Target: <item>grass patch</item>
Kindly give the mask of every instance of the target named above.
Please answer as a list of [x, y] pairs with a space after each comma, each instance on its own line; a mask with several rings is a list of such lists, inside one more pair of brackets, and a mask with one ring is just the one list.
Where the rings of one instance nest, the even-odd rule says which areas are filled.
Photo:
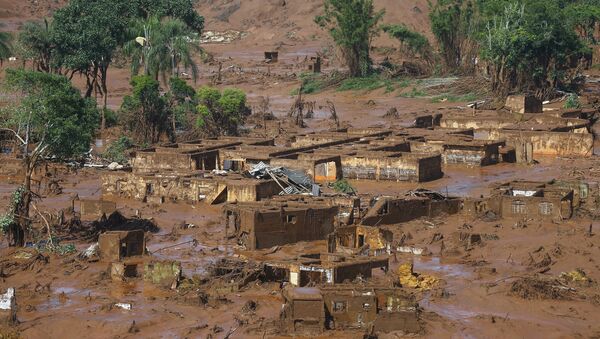
[[387, 79], [383, 79], [378, 75], [371, 75], [371, 76], [359, 78], [350, 78], [343, 81], [340, 85], [337, 90], [340, 91], [356, 91], [361, 90], [370, 91], [378, 89], [386, 86], [386, 91], [393, 91], [394, 89], [393, 85], [391, 80]]
[[[375, 74], [365, 77], [358, 77], [343, 79], [343, 75], [339, 76], [334, 75], [330, 76], [308, 72], [304, 72], [299, 75], [302, 85], [302, 94], [308, 94], [317, 93], [330, 87], [338, 85], [336, 91], [371, 91], [384, 88], [386, 94], [393, 92], [399, 88], [407, 88], [414, 82], [410, 79], [391, 79], [384, 77], [379, 74]], [[291, 91], [290, 95], [298, 95], [299, 87]]]
[[433, 97], [430, 101], [434, 103], [447, 102], [452, 102], [450, 103], [459, 102], [469, 102], [477, 100], [477, 98], [476, 94], [472, 93], [462, 95], [444, 94], [437, 96]]
[[423, 97], [427, 96], [427, 93], [420, 89], [415, 88], [417, 87], [412, 87], [411, 91], [402, 93], [399, 95], [400, 97], [409, 98], [414, 98]]
[[411, 82], [409, 79], [404, 79], [402, 80], [398, 83], [398, 86], [401, 88], [406, 88], [410, 86]]
[[[302, 85], [302, 93], [307, 94], [316, 93], [322, 90], [326, 87], [326, 82], [324, 78], [321, 74], [309, 72], [304, 72], [299, 75]], [[293, 95], [297, 95], [300, 89], [295, 89], [289, 94]]]

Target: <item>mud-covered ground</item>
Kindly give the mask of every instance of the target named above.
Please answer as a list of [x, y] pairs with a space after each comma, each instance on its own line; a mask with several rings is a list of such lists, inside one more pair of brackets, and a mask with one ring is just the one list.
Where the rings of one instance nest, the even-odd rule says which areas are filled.
[[[390, 273], [377, 272], [375, 279], [390, 280], [399, 264], [412, 260], [416, 272], [432, 275], [442, 280], [438, 287], [419, 294], [424, 330], [417, 337], [452, 338], [487, 338], [510, 337], [537, 338], [587, 338], [600, 336], [600, 271], [596, 261], [600, 256], [600, 225], [588, 215], [582, 214], [562, 223], [538, 221], [480, 220], [458, 216], [417, 221], [390, 227], [396, 240], [404, 236], [406, 245], [427, 249], [427, 255], [395, 254]], [[113, 282], [107, 272], [107, 263], [84, 260], [73, 254], [62, 256], [55, 254], [33, 255], [31, 250], [9, 249], [3, 239], [0, 250], [0, 290], [16, 287], [19, 324], [13, 329], [25, 338], [71, 337], [102, 338], [112, 337], [185, 338], [257, 338], [281, 336], [275, 325], [282, 303], [279, 283], [253, 283], [215, 303], [205, 304], [190, 294], [152, 287], [138, 279], [127, 282]], [[210, 83], [217, 73], [221, 61], [223, 71], [220, 87], [236, 86], [247, 91], [252, 106], [267, 96], [276, 116], [283, 119], [295, 97], [289, 94], [300, 85], [297, 75], [306, 69], [304, 59], [327, 47], [327, 42], [310, 36], [324, 34], [316, 30], [303, 30], [300, 7], [293, 25], [270, 36], [267, 28], [285, 27], [276, 17], [258, 13], [255, 18], [275, 25], [262, 27], [244, 19], [242, 11], [233, 15], [230, 23], [212, 19], [207, 21], [207, 29], [223, 30], [230, 26], [251, 32], [247, 40], [203, 46], [215, 58], [215, 62], [204, 65], [197, 86]], [[185, 277], [205, 274], [208, 266], [222, 257], [273, 259], [285, 254], [326, 251], [325, 242], [306, 243], [284, 246], [275, 252], [246, 253], [225, 237], [225, 225], [220, 206], [173, 204], [154, 206], [135, 201], [116, 200], [117, 207], [125, 215], [139, 214], [154, 221], [162, 230], [148, 236], [147, 247], [154, 257], [182, 261]], [[599, 159], [551, 158], [539, 158], [536, 165], [501, 164], [482, 168], [444, 168], [445, 178], [425, 184], [362, 181], [350, 183], [363, 195], [395, 195], [420, 186], [452, 195], [476, 197], [488, 194], [491, 184], [517, 179], [540, 180], [580, 178], [596, 187], [600, 181]], [[464, 105], [460, 103], [432, 103], [431, 98], [408, 98], [399, 96], [410, 87], [387, 92], [384, 88], [369, 92], [329, 90], [306, 96], [307, 100], [316, 101], [315, 118], [306, 121], [308, 127], [300, 131], [323, 130], [332, 126], [325, 100], [334, 102], [341, 122], [356, 127], [380, 125], [406, 126], [419, 114]], [[72, 198], [101, 198], [100, 169], [82, 169], [60, 176], [61, 194], [43, 198], [35, 203], [39, 210], [53, 214], [69, 206]], [[13, 31], [26, 19], [47, 14], [50, 4], [41, 8], [28, 0], [25, 13], [11, 1], [2, 1], [2, 5], [10, 9], [0, 13], [8, 28]], [[129, 90], [129, 69], [113, 67], [109, 73], [109, 106], [116, 110]], [[527, 294], [527, 285], [514, 284], [535, 272], [549, 280], [549, 289], [558, 289], [551, 296]], [[10, 194], [18, 184], [0, 177], [0, 211], [8, 207]], [[459, 232], [484, 234], [482, 243], [468, 248], [453, 240]], [[578, 269], [586, 273], [589, 281], [566, 284], [559, 276]], [[263, 51], [279, 46], [280, 62], [274, 65], [265, 64], [262, 59]], [[406, 1], [406, 9], [414, 27], [426, 17], [425, 6], [418, 12]], [[321, 337], [362, 338], [363, 332], [325, 332]], [[399, 119], [389, 120], [382, 116], [391, 107], [397, 107]], [[78, 252], [86, 249], [92, 241], [74, 240]], [[340, 66], [332, 60], [323, 67], [328, 72]], [[131, 311], [115, 307], [115, 303], [131, 303]], [[403, 337], [400, 332], [379, 337]], [[223, 10], [214, 4], [215, 17]], [[194, 224], [193, 228], [182, 229], [181, 224]], [[256, 302], [256, 307], [247, 307], [249, 301]], [[291, 30], [300, 35], [290, 39]], [[312, 11], [303, 15], [312, 19]], [[378, 1], [386, 6], [391, 1]]]
[[[437, 288], [419, 294], [425, 337], [528, 337], [549, 338], [593, 337], [600, 334], [598, 309], [600, 297], [596, 282], [600, 280], [597, 259], [600, 253], [596, 231], [600, 225], [583, 215], [561, 223], [527, 220], [523, 222], [503, 220], [475, 220], [460, 215], [386, 227], [394, 232], [395, 240], [405, 238], [404, 245], [426, 249], [424, 256], [399, 253], [393, 256], [390, 273], [377, 272], [375, 279], [395, 279], [394, 272], [399, 264], [412, 260], [416, 272], [432, 275], [443, 280]], [[231, 338], [277, 336], [273, 321], [277, 320], [282, 301], [277, 283], [252, 283], [240, 292], [232, 293], [216, 304], [205, 305], [195, 298], [173, 291], [156, 288], [137, 279], [125, 283], [112, 281], [107, 273], [107, 263], [92, 262], [70, 255], [44, 254], [44, 258], [24, 259], [30, 251], [6, 248], [5, 243], [1, 251], [2, 288], [15, 287], [17, 291], [19, 330], [24, 338], [71, 337], [85, 333], [87, 337], [205, 337], [222, 338], [232, 331]], [[152, 218], [161, 229], [159, 233], [148, 235], [147, 246], [156, 258], [182, 261], [185, 276], [202, 275], [209, 264], [226, 257], [273, 259], [296, 253], [326, 251], [325, 242], [306, 243], [284, 246], [273, 254], [271, 249], [250, 253], [239, 250], [233, 240], [226, 240], [224, 223], [219, 206], [172, 204], [152, 206], [132, 201], [117, 201], [118, 208], [125, 215], [140, 213], [142, 217]], [[494, 166], [483, 169], [446, 170], [447, 178], [423, 186], [439, 189], [447, 187], [452, 194], [471, 196], [485, 193], [490, 183], [517, 178], [546, 180], [556, 177], [570, 177], [571, 172], [593, 182], [595, 160], [550, 159], [534, 166], [509, 168]], [[590, 281], [569, 286], [560, 299], [523, 299], [512, 283], [536, 271], [551, 280], [576, 269], [584, 271]], [[40, 210], [52, 211], [64, 208], [76, 193], [80, 198], [99, 197], [99, 170], [85, 169], [62, 178], [63, 194], [45, 198], [36, 204]], [[363, 193], [399, 193], [418, 185], [385, 183], [351, 182]], [[459, 232], [481, 234], [483, 241], [468, 248], [455, 240]], [[9, 192], [17, 186], [3, 183], [0, 187], [2, 205], [6, 205]], [[361, 338], [360, 332], [332, 332], [324, 336]], [[120, 302], [132, 304], [132, 310], [123, 310], [113, 305]], [[91, 242], [75, 241], [78, 251], [85, 250]], [[249, 300], [257, 303], [254, 311], [243, 308]], [[180, 224], [194, 224], [195, 228], [181, 229]]]

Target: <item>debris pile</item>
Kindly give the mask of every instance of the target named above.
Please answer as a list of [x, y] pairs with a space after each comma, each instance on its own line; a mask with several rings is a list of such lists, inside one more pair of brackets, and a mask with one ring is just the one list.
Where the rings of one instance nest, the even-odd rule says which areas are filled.
[[510, 288], [509, 294], [520, 297], [524, 299], [537, 300], [543, 299], [562, 300], [566, 300], [570, 299], [575, 295], [575, 291], [559, 280], [555, 278], [549, 278], [538, 275], [534, 276], [529, 276], [520, 278], [513, 282]]
[[406, 287], [413, 288], [421, 290], [429, 290], [436, 287], [440, 283], [440, 279], [430, 275], [414, 273], [413, 268], [413, 263], [406, 263], [399, 266], [397, 272], [399, 277], [399, 281], [402, 287]]
[[77, 216], [67, 219], [57, 226], [58, 231], [71, 239], [97, 240], [100, 234], [109, 231], [123, 231], [142, 230], [145, 232], [158, 233], [160, 229], [155, 222], [149, 219], [135, 218], [128, 218], [124, 216], [119, 212], [115, 211], [107, 217], [104, 215], [98, 220], [89, 222], [80, 220]]
[[261, 162], [260, 162], [249, 171], [249, 175], [257, 179], [273, 179], [279, 186], [282, 190], [279, 195], [300, 194], [312, 194], [313, 190], [313, 181], [306, 175], [299, 171], [292, 170], [282, 167], [273, 167]]

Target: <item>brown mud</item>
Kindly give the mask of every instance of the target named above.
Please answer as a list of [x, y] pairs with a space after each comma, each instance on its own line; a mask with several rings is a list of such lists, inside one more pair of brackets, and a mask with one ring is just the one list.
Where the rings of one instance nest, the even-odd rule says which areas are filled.
[[[419, 220], [390, 227], [396, 239], [409, 234], [406, 244], [431, 250], [431, 256], [399, 254], [392, 261], [391, 272], [401, 263], [413, 260], [415, 271], [433, 275], [445, 281], [441, 287], [419, 296], [426, 328], [419, 337], [442, 338], [587, 338], [600, 336], [600, 291], [596, 282], [600, 281], [600, 224], [584, 214], [562, 223], [527, 220], [523, 222], [474, 220], [458, 215], [427, 221]], [[282, 302], [279, 283], [253, 283], [242, 290], [227, 295], [221, 304], [210, 306], [195, 300], [184, 300], [174, 292], [155, 288], [141, 281], [113, 282], [107, 272], [107, 263], [83, 261], [74, 254], [63, 256], [49, 253], [47, 262], [40, 260], [19, 270], [21, 250], [9, 249], [3, 239], [0, 254], [1, 267], [18, 267], [14, 275], [1, 270], [0, 290], [15, 286], [17, 292], [19, 331], [23, 338], [85, 337], [89, 338], [128, 337], [169, 338], [246, 338], [280, 337], [265, 324], [278, 319]], [[202, 74], [196, 86], [210, 83], [222, 61], [223, 79], [220, 87], [235, 86], [246, 90], [253, 105], [262, 97], [269, 97], [272, 112], [283, 119], [295, 99], [290, 93], [300, 85], [296, 76], [305, 70], [302, 60], [331, 45], [325, 33], [310, 23], [321, 1], [251, 1], [245, 1], [224, 21], [222, 15], [230, 1], [200, 1], [201, 14], [207, 13], [207, 29], [217, 31], [231, 29], [249, 32], [248, 37], [229, 44], [208, 44], [203, 47], [215, 57], [216, 62], [202, 66]], [[147, 248], [156, 258], [181, 261], [186, 277], [205, 274], [208, 266], [222, 258], [275, 259], [286, 254], [326, 251], [325, 242], [305, 243], [283, 246], [275, 254], [268, 251], [245, 252], [225, 236], [225, 225], [220, 206], [166, 204], [155, 206], [133, 200], [115, 200], [120, 212], [152, 219], [162, 229], [147, 238]], [[581, 178], [596, 186], [600, 177], [598, 158], [572, 159], [551, 157], [538, 159], [535, 165], [500, 164], [481, 168], [444, 167], [445, 178], [424, 184], [364, 181], [350, 181], [362, 195], [395, 195], [420, 186], [450, 195], [477, 197], [488, 193], [491, 185], [517, 179], [545, 181], [555, 178]], [[316, 101], [315, 118], [306, 121], [308, 126], [300, 132], [330, 129], [326, 100], [334, 101], [340, 120], [356, 127], [390, 124], [390, 120], [383, 117], [390, 107], [397, 107], [399, 117], [392, 122], [397, 126], [409, 126], [419, 113], [459, 106], [465, 103], [432, 103], [429, 98], [404, 98], [381, 89], [370, 92], [341, 92], [330, 90], [307, 96], [307, 100]], [[594, 284], [574, 287], [573, 296], [563, 299], [524, 299], [511, 293], [512, 283], [538, 269], [544, 277], [553, 278], [576, 269], [582, 269]], [[61, 177], [62, 194], [40, 200], [37, 208], [55, 213], [70, 205], [72, 197], [101, 198], [100, 170], [84, 169]], [[25, 20], [46, 16], [55, 6], [53, 1], [24, 1], [0, 0], [0, 17], [6, 30], [15, 31]], [[424, 1], [376, 1], [377, 6], [388, 8], [388, 20], [405, 22], [427, 34], [427, 7]], [[124, 95], [129, 93], [130, 70], [112, 67], [109, 73], [109, 108], [118, 109]], [[463, 231], [492, 235], [472, 249], [446, 248], [453, 234]], [[10, 194], [18, 185], [0, 178], [0, 210], [7, 208]], [[262, 59], [263, 52], [281, 46], [279, 63], [267, 66]], [[320, 337], [362, 338], [362, 333], [334, 331]], [[249, 300], [257, 303], [256, 311], [248, 312], [243, 308]], [[326, 73], [341, 66], [333, 60], [323, 68]], [[79, 241], [74, 244], [81, 252], [92, 243]], [[546, 253], [551, 259], [547, 266], [537, 267]], [[131, 303], [131, 311], [116, 307], [115, 303]], [[440, 234], [445, 240], [431, 242], [435, 234]], [[391, 43], [383, 38], [375, 43], [381, 46]], [[181, 224], [193, 224], [193, 228], [181, 229]], [[597, 234], [589, 235], [590, 223]], [[277, 9], [284, 2], [287, 8]]]

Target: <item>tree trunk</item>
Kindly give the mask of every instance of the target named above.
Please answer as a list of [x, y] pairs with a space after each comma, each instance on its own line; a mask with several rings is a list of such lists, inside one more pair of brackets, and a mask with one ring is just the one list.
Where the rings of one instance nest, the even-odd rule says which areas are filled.
[[23, 186], [22, 198], [17, 203], [14, 210], [15, 216], [15, 221], [11, 226], [9, 231], [12, 239], [8, 245], [22, 247], [25, 245], [25, 240], [30, 221], [29, 216], [29, 212], [32, 195], [31, 190], [31, 183], [33, 172], [35, 168], [29, 155], [26, 155], [24, 159], [24, 166], [26, 170], [24, 183]]
[[101, 116], [101, 136], [102, 134], [103, 136], [106, 125], [106, 121], [105, 112], [107, 108], [107, 99], [108, 95], [107, 84], [107, 75], [109, 64], [106, 64], [100, 68], [101, 86], [101, 87], [103, 94], [103, 108]]

